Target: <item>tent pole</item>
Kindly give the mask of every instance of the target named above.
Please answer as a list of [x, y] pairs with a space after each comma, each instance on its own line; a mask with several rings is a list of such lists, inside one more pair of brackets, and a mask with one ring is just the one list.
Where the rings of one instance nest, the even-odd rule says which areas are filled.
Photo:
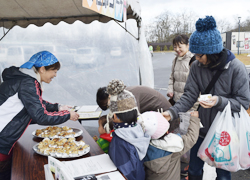
[[125, 28], [118, 22], [115, 20], [114, 21], [119, 25], [127, 32], [133, 37], [137, 40], [139, 40], [139, 37], [137, 38], [131, 33], [127, 30], [126, 26], [126, 22], [125, 24]]
[[[4, 34], [1, 38], [0, 41], [8, 34], [8, 33], [15, 25], [15, 24], [9, 29], [8, 30], [5, 34], [5, 30], [4, 32], [3, 30]], [[3, 28], [4, 30], [4, 27]]]
[[141, 33], [141, 19], [137, 19], [137, 23], [138, 31], [138, 41], [139, 41]]

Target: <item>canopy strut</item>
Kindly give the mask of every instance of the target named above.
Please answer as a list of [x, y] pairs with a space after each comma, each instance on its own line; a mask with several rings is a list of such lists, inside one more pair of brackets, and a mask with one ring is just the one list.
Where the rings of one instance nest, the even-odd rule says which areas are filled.
[[8, 30], [5, 34], [4, 25], [4, 21], [3, 23], [3, 35], [0, 40], [1, 41], [8, 33], [15, 25], [14, 23], [10, 29], [8, 29]]
[[[139, 39], [140, 35], [139, 37], [140, 27], [138, 27], [138, 38], [136, 37], [131, 33], [127, 30], [126, 25], [126, 21], [125, 23], [125, 27], [123, 27], [117, 20], [113, 20], [120, 26], [133, 37], [137, 40], [139, 41]], [[138, 21], [137, 20], [137, 22], [138, 22]]]

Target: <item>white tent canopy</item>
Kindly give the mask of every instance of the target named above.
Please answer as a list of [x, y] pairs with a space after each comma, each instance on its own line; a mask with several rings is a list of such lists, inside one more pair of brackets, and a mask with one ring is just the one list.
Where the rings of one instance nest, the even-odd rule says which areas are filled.
[[[55, 25], [62, 21], [71, 24], [78, 20], [88, 24], [95, 20], [97, 20], [104, 23], [114, 19], [100, 14], [99, 14], [82, 6], [82, 0], [2, 0], [0, 3], [0, 26], [9, 29], [16, 25], [24, 28], [31, 24], [38, 26], [42, 26], [46, 23], [49, 22]], [[138, 0], [127, 0], [127, 18], [140, 19], [140, 6]], [[93, 2], [99, 1], [98, 0], [94, 0]]]

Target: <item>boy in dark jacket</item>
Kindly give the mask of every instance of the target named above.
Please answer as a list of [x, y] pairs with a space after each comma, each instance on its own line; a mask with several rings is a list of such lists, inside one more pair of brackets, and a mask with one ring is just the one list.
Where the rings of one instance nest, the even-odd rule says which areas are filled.
[[[107, 119], [108, 123], [110, 118], [113, 118], [114, 132], [112, 133], [113, 137], [111, 142], [109, 146], [109, 155], [111, 159], [117, 167], [123, 174], [128, 180], [145, 180], [145, 172], [142, 159], [145, 157], [150, 140], [150, 136], [144, 134], [142, 127], [137, 123], [137, 119], [138, 111], [135, 99], [132, 93], [126, 90], [125, 91], [125, 86], [122, 81], [118, 80], [112, 80], [107, 87], [107, 92], [111, 95], [109, 107], [110, 107], [110, 112]], [[107, 132], [109, 132], [109, 128], [107, 128]]]

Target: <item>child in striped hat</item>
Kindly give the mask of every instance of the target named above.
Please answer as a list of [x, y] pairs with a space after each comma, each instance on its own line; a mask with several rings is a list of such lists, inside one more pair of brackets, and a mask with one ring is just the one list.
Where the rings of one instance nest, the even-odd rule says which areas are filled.
[[[145, 180], [145, 173], [144, 166], [142, 161], [146, 154], [150, 139], [149, 135], [145, 134], [140, 124], [137, 123], [138, 110], [135, 98], [133, 94], [125, 89], [124, 83], [120, 80], [112, 80], [107, 87], [108, 94], [110, 94], [110, 102], [109, 106], [110, 112], [107, 119], [108, 123], [112, 117], [113, 118], [114, 130], [112, 134], [112, 140], [109, 146], [109, 156], [116, 166], [128, 180]], [[109, 132], [109, 128], [107, 128], [107, 132]]]

